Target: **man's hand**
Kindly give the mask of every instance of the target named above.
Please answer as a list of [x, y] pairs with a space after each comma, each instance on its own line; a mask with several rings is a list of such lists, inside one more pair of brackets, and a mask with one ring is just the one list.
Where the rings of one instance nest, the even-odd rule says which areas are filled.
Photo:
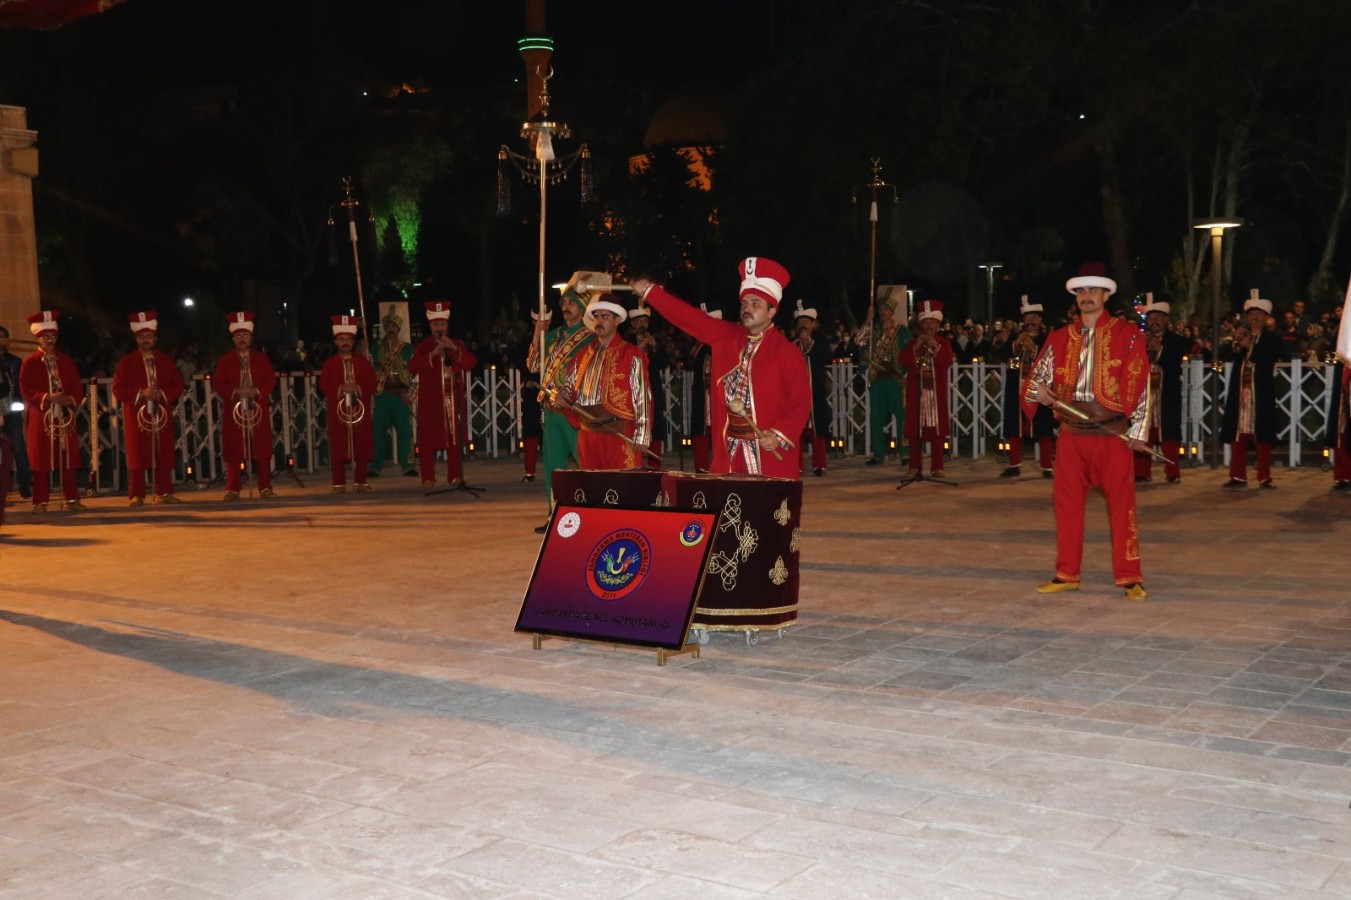
[[762, 449], [768, 452], [773, 452], [779, 450], [784, 446], [775, 433], [771, 431], [761, 432], [759, 439], [759, 444]]
[[1035, 398], [1036, 402], [1044, 406], [1053, 406], [1055, 398], [1054, 395], [1047, 385], [1040, 383], [1036, 383]]
[[650, 279], [641, 276], [630, 283], [634, 294], [639, 301], [644, 300], [647, 294], [653, 285]]
[[1149, 453], [1152, 451], [1152, 447], [1145, 441], [1138, 439], [1129, 439], [1128, 443], [1132, 450], [1143, 453]]
[[72, 397], [69, 394], [63, 393], [57, 394], [49, 394], [47, 398], [49, 403], [68, 408], [74, 408], [75, 404]]

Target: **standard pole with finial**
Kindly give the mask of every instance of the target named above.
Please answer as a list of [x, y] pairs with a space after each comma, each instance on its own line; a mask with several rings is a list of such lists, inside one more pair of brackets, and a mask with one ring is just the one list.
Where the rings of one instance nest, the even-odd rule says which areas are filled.
[[[895, 187], [882, 180], [880, 176], [881, 168], [879, 157], [871, 157], [872, 178], [868, 183], [854, 186], [851, 195], [851, 202], [857, 204], [860, 189], [868, 189], [870, 201], [869, 219], [870, 231], [869, 297], [864, 329], [870, 332], [874, 316], [876, 289], [876, 240], [879, 217], [879, 195], [883, 189], [890, 189], [893, 204], [899, 203], [899, 198]], [[871, 340], [869, 340], [868, 362], [871, 363], [873, 349]]]

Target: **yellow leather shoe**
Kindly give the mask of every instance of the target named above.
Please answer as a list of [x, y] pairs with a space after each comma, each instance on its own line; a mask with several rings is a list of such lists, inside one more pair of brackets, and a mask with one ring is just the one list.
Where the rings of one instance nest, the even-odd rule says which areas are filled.
[[171, 494], [162, 494], [159, 498], [159, 503], [170, 505], [183, 503], [183, 501], [175, 495], [170, 493]]
[[940, 479], [945, 478], [945, 470], [941, 469], [931, 471], [930, 476], [932, 478], [936, 478]]
[[235, 501], [239, 499], [240, 495], [238, 491], [227, 491], [223, 497], [223, 501]]
[[424, 489], [430, 489], [435, 487], [435, 481], [431, 480], [427, 480], [423, 479], [420, 486]]
[[448, 484], [449, 488], [457, 488], [461, 487], [464, 483], [463, 478], [457, 477], [450, 480]]
[[1078, 591], [1080, 588], [1080, 583], [1053, 579], [1049, 581], [1041, 584], [1036, 587], [1036, 592], [1041, 593], [1055, 593], [1073, 591]]
[[262, 489], [259, 493], [259, 497], [262, 499], [273, 499], [277, 496], [274, 489], [270, 487]]
[[47, 503], [34, 503], [32, 506], [32, 512], [35, 514], [45, 514], [47, 511]]
[[138, 496], [130, 498], [128, 506], [132, 508], [140, 507], [144, 505], [144, 499]]
[[1126, 598], [1131, 601], [1136, 602], [1145, 602], [1149, 596], [1142, 584], [1137, 583], [1124, 588]]
[[332, 494], [346, 494], [346, 484], [343, 485], [333, 485], [331, 489]]
[[87, 511], [88, 507], [79, 500], [66, 501], [65, 509], [72, 512]]
[[374, 491], [374, 486], [364, 483], [354, 485], [354, 492], [359, 493], [370, 493]]

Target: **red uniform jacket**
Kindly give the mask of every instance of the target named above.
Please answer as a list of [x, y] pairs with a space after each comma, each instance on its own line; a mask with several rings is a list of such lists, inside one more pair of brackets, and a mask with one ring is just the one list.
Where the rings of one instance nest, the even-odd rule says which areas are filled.
[[[237, 463], [246, 460], [244, 430], [235, 420], [234, 409], [239, 399], [233, 392], [241, 385], [243, 368], [238, 350], [231, 350], [219, 359], [213, 373], [212, 388], [222, 401], [223, 407], [221, 413], [222, 456], [226, 461]], [[260, 392], [255, 401], [259, 421], [251, 430], [251, 459], [270, 461], [273, 457], [273, 440], [270, 398], [277, 381], [275, 370], [266, 355], [251, 349], [248, 353], [248, 370], [251, 383]]]
[[350, 427], [340, 421], [337, 409], [341, 394], [340, 386], [345, 382], [343, 375], [343, 361], [340, 354], [335, 354], [323, 364], [318, 385], [326, 398], [327, 424], [330, 458], [334, 460], [360, 460], [369, 461], [374, 458], [374, 440], [372, 420], [373, 399], [377, 377], [371, 362], [363, 355], [355, 353], [351, 357], [354, 379], [359, 389], [361, 403], [364, 407], [364, 416]]
[[124, 447], [129, 469], [146, 469], [159, 466], [170, 467], [174, 466], [174, 407], [186, 387], [173, 358], [158, 350], [151, 351], [156, 386], [164, 395], [164, 401], [158, 404], [158, 415], [165, 420], [156, 437], [142, 425], [142, 409], [147, 403], [139, 392], [150, 386], [143, 352], [138, 349], [122, 357], [115, 370], [112, 391], [121, 405], [125, 439]]
[[[608, 346], [601, 346], [598, 341], [587, 342], [571, 359], [564, 381], [565, 389], [577, 395], [577, 402], [589, 406], [600, 405], [610, 415], [627, 423], [622, 432], [643, 447], [651, 441], [653, 405], [650, 385], [646, 379], [648, 360], [645, 354], [630, 342], [615, 335]], [[589, 396], [582, 381], [596, 354], [603, 354], [597, 396]], [[565, 416], [574, 428], [583, 429], [583, 419], [575, 412], [565, 411]]]
[[[904, 346], [898, 356], [900, 365], [907, 373], [905, 384], [906, 410], [904, 429], [907, 440], [916, 441], [920, 439], [921, 383], [922, 378], [915, 351], [918, 337], [914, 337]], [[950, 420], [948, 402], [948, 385], [949, 371], [954, 362], [955, 355], [949, 340], [935, 334], [937, 345], [933, 361], [934, 378], [933, 383], [934, 400], [937, 408], [937, 422], [936, 431], [939, 438], [946, 438], [950, 432]]]
[[[752, 413], [760, 430], [774, 430], [791, 441], [796, 441], [806, 426], [811, 407], [810, 383], [807, 367], [799, 348], [772, 328], [765, 336], [750, 365]], [[679, 329], [711, 347], [710, 397], [712, 430], [714, 442], [711, 472], [730, 473], [731, 463], [725, 437], [727, 421], [726, 399], [721, 379], [740, 364], [741, 353], [749, 338], [746, 328], [738, 322], [715, 319], [666, 292], [659, 286], [652, 286], [645, 301]], [[800, 475], [797, 452], [786, 453], [781, 450], [782, 460], [767, 452], [761, 454], [762, 473], [769, 476], [797, 479]]]
[[[410, 374], [417, 378], [417, 402], [416, 406], [417, 440], [423, 450], [447, 449], [450, 443], [461, 445], [468, 441], [468, 410], [467, 375], [477, 363], [476, 357], [460, 340], [450, 339], [461, 350], [458, 359], [452, 360], [448, 352], [439, 357], [432, 357], [431, 353], [438, 345], [435, 337], [428, 337], [415, 347], [409, 365]], [[452, 415], [455, 421], [454, 441], [447, 442], [447, 424]], [[442, 378], [442, 359], [445, 371], [444, 384]]]
[[[1145, 337], [1135, 325], [1115, 317], [1104, 311], [1095, 323], [1091, 381], [1091, 390], [1095, 400], [1105, 408], [1136, 420], [1137, 425], [1144, 421], [1142, 416], [1135, 417], [1136, 409], [1147, 395], [1150, 367], [1147, 355]], [[1083, 346], [1082, 328], [1076, 323], [1056, 329], [1050, 334], [1037, 359], [1023, 397], [1023, 410], [1029, 417], [1036, 412], [1035, 383], [1047, 383], [1058, 400], [1074, 401], [1075, 388], [1080, 376], [1080, 358]]]
[[[60, 460], [53, 460], [52, 443], [46, 432], [45, 415], [48, 405], [49, 384], [48, 369], [43, 351], [39, 349], [23, 361], [20, 372], [20, 391], [26, 406], [25, 432], [30, 467], [33, 472], [49, 472], [60, 465]], [[55, 354], [62, 391], [70, 396], [78, 407], [85, 399], [85, 386], [73, 361], [58, 349]], [[72, 418], [66, 441], [66, 467], [79, 468], [81, 460], [77, 431]], [[76, 410], [67, 408], [66, 415], [73, 417]]]

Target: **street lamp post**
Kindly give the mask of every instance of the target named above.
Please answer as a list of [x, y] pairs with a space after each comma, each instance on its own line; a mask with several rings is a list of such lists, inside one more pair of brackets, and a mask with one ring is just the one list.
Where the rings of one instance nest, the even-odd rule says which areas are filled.
[[1245, 221], [1241, 218], [1231, 217], [1227, 218], [1206, 218], [1193, 220], [1192, 227], [1209, 231], [1211, 239], [1212, 259], [1212, 357], [1211, 366], [1216, 378], [1211, 404], [1210, 427], [1210, 468], [1215, 469], [1219, 467], [1220, 449], [1219, 432], [1220, 381], [1223, 365], [1219, 358], [1220, 332], [1220, 314], [1223, 274], [1222, 257], [1223, 234], [1226, 229], [1241, 227]]
[[978, 268], [986, 271], [987, 281], [987, 313], [985, 321], [987, 327], [992, 327], [994, 319], [993, 314], [993, 298], [995, 274], [996, 270], [1004, 266], [1003, 262], [993, 261], [980, 264]]

